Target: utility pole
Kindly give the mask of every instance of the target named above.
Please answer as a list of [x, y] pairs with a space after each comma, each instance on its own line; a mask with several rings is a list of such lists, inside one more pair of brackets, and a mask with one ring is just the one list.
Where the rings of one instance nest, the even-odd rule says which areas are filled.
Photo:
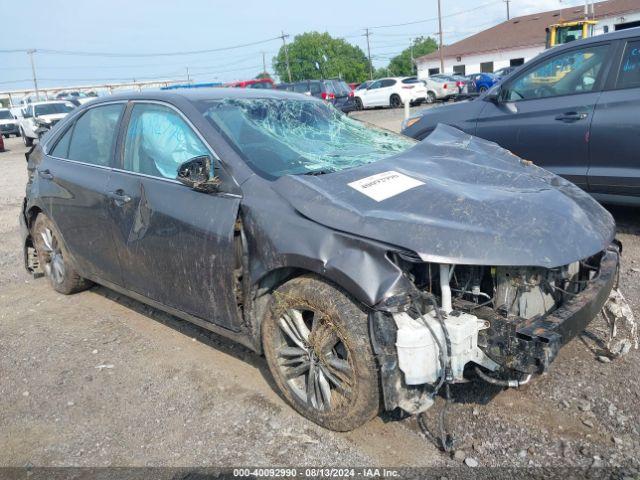
[[440, 67], [441, 65], [440, 72], [442, 74], [444, 74], [444, 67], [443, 44], [443, 36], [442, 25], [441, 4], [441, 0], [438, 0], [437, 7], [438, 5], [438, 14], [439, 36], [439, 45]]
[[412, 75], [414, 72], [414, 66], [413, 47], [414, 43], [413, 39], [410, 39], [410, 63]]
[[31, 49], [27, 51], [27, 52], [30, 58], [33, 80], [36, 98], [36, 101], [39, 100], [39, 92], [38, 88], [36, 72], [35, 68], [35, 64], [33, 56], [36, 51], [35, 49]]
[[264, 52], [262, 52], [263, 71], [264, 74], [267, 74], [266, 61], [266, 53]]
[[286, 64], [288, 76], [289, 83], [293, 82], [292, 81], [289, 59], [288, 50], [286, 42], [286, 38], [290, 37], [289, 36], [288, 33], [286, 36], [282, 30], [282, 35], [278, 38], [282, 38], [285, 54]]
[[186, 70], [187, 80], [187, 84], [190, 84], [191, 82], [189, 70], [189, 68], [187, 65]]
[[510, 5], [509, 5], [511, 0], [504, 0], [506, 4], [507, 17], [507, 21], [510, 20]]
[[371, 59], [370, 47], [370, 43], [369, 38], [371, 34], [368, 28], [365, 28], [365, 33], [367, 44], [368, 57], [369, 65], [370, 80], [373, 80], [373, 69]]

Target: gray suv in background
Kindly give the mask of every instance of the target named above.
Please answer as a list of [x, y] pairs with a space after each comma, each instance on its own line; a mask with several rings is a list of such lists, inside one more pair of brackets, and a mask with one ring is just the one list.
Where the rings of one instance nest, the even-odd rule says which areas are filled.
[[353, 92], [349, 86], [342, 80], [335, 79], [331, 80], [305, 80], [292, 83], [287, 85], [285, 89], [292, 92], [301, 93], [318, 98], [320, 98], [331, 103], [338, 109], [345, 113], [356, 110], [356, 105], [354, 99]]
[[475, 100], [431, 109], [404, 122], [402, 133], [417, 139], [425, 139], [440, 122], [456, 127], [466, 132], [496, 142], [513, 153], [572, 181], [604, 203], [640, 205], [640, 69], [640, 28], [634, 28], [570, 43], [548, 50], [520, 68], [503, 81]]

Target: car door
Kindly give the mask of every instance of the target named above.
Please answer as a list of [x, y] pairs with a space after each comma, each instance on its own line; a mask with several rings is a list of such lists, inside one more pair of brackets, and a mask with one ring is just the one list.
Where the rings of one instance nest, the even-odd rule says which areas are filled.
[[494, 141], [518, 155], [570, 180], [587, 189], [588, 150], [589, 130], [594, 111], [610, 61], [611, 43], [597, 43], [563, 51], [553, 56], [542, 59], [511, 79], [501, 88], [496, 101], [486, 101], [477, 123], [476, 135]]
[[112, 171], [117, 133], [125, 106], [124, 102], [97, 105], [89, 109], [73, 122], [55, 142], [51, 149], [46, 145], [47, 152], [37, 169], [40, 196], [45, 210], [58, 229], [80, 273], [91, 278], [121, 284], [120, 267], [117, 253], [113, 248], [113, 237], [107, 221], [107, 184]]
[[159, 103], [133, 102], [129, 109], [127, 124], [121, 145], [120, 168], [114, 171], [107, 187], [113, 197], [107, 212], [115, 228], [115, 243], [123, 268], [123, 278], [125, 288], [161, 304], [233, 330], [239, 330], [234, 284], [235, 250], [234, 237], [240, 197], [237, 193], [225, 193], [232, 182], [218, 164], [215, 175], [223, 181], [221, 191], [217, 193], [205, 193], [196, 191], [176, 180], [178, 167], [184, 162], [192, 158], [204, 155], [214, 158], [211, 150], [183, 114], [169, 105]]
[[364, 107], [380, 106], [379, 99], [378, 100], [379, 95], [378, 94], [381, 88], [382, 84], [382, 80], [377, 80], [372, 83], [367, 89], [363, 91], [359, 94], [362, 100]]
[[383, 106], [390, 106], [390, 98], [392, 94], [396, 93], [396, 83], [397, 83], [395, 79], [384, 79], [381, 83], [381, 87], [376, 94], [377, 104]]
[[637, 114], [640, 110], [640, 37], [621, 42], [620, 47], [622, 54], [617, 56], [617, 62], [611, 76], [609, 87], [601, 95], [596, 106], [591, 127], [588, 178], [589, 191], [598, 194], [609, 194], [640, 197], [640, 158], [638, 154], [640, 150], [640, 119]]

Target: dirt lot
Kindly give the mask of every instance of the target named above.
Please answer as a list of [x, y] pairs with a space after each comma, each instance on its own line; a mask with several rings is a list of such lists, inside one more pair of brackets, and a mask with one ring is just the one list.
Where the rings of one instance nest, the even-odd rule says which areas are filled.
[[[608, 363], [598, 362], [598, 339], [604, 338], [604, 320], [594, 321], [588, 331], [565, 347], [549, 372], [521, 390], [498, 390], [478, 384], [453, 388], [454, 404], [448, 409], [447, 422], [458, 451], [455, 457], [441, 452], [423, 436], [415, 419], [384, 415], [352, 433], [339, 434], [323, 430], [296, 414], [276, 393], [263, 358], [210, 333], [100, 287], [70, 297], [55, 294], [44, 280], [34, 280], [22, 269], [17, 218], [26, 178], [23, 143], [14, 138], [5, 141], [8, 151], [0, 155], [0, 465], [73, 466], [220, 466], [259, 465], [359, 466], [454, 466], [470, 456], [482, 466], [626, 466], [636, 475], [640, 466], [640, 351]], [[637, 314], [640, 310], [640, 217], [634, 209], [614, 209], [625, 251], [621, 287]], [[402, 111], [357, 112], [360, 117], [389, 128], [398, 128]], [[427, 417], [428, 427], [438, 433], [437, 420], [445, 402], [440, 398]]]

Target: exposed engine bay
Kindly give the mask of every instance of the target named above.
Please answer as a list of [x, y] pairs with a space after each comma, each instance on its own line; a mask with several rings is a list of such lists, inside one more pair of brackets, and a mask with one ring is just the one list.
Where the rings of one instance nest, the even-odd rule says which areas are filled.
[[[393, 259], [413, 282], [417, 291], [412, 301], [398, 307], [391, 315], [397, 329], [395, 341], [398, 368], [402, 373], [402, 382], [413, 400], [399, 399], [398, 406], [411, 413], [416, 413], [429, 407], [435, 394], [444, 383], [468, 382], [471, 370], [483, 380], [503, 386], [518, 386], [530, 380], [532, 374], [545, 371], [561, 346], [583, 328], [594, 315], [590, 308], [587, 317], [578, 311], [583, 303], [595, 301], [588, 295], [583, 295], [591, 286], [600, 292], [604, 284], [607, 296], [615, 276], [615, 268], [604, 273], [613, 257], [617, 265], [618, 251], [613, 248], [586, 259], [556, 268], [452, 265], [419, 262], [413, 256], [399, 255]], [[596, 302], [597, 313], [606, 299], [600, 294]]]

